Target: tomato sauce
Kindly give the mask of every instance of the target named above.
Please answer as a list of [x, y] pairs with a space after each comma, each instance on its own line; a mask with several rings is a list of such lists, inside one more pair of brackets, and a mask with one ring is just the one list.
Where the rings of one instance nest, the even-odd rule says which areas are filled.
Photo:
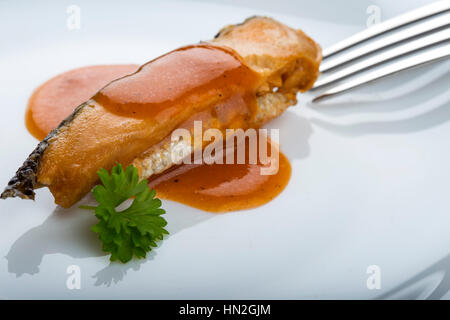
[[127, 65], [105, 65], [89, 66], [71, 70], [56, 76], [46, 82], [36, 89], [29, 100], [25, 119], [27, 128], [31, 134], [39, 140], [44, 139], [50, 131], [58, 126], [61, 121], [72, 113], [76, 107], [90, 98], [101, 88], [113, 80], [131, 73], [135, 71], [139, 66], [132, 64]]
[[[171, 54], [163, 56], [138, 68], [138, 65], [104, 65], [79, 68], [61, 74], [47, 81], [37, 89], [30, 98], [26, 114], [26, 125], [31, 134], [41, 140], [80, 104], [92, 97], [108, 111], [121, 115], [160, 122], [177, 115], [190, 107], [194, 109], [197, 101], [209, 101], [213, 104], [228, 104], [234, 101], [241, 101], [246, 106], [249, 117], [254, 110], [254, 93], [252, 89], [258, 86], [258, 77], [231, 52], [226, 49], [204, 45], [198, 45], [179, 49]], [[291, 172], [291, 167], [287, 158], [280, 152], [278, 163], [279, 171], [273, 175], [261, 175], [260, 171], [265, 165], [259, 162], [255, 164], [205, 164], [195, 165], [185, 164], [171, 168], [162, 174], [152, 177], [149, 185], [157, 190], [157, 197], [175, 201], [210, 212], [222, 212], [252, 208], [267, 203], [278, 195], [287, 185]], [[230, 118], [226, 115], [217, 118]], [[146, 90], [149, 86], [153, 90]]]

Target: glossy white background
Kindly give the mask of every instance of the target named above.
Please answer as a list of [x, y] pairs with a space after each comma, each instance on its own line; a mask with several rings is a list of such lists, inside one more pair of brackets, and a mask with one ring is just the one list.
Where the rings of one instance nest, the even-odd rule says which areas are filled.
[[[55, 206], [48, 189], [38, 190], [36, 202], [13, 199], [0, 202], [0, 298], [54, 298], [69, 299], [92, 298], [215, 299], [344, 298], [448, 298], [450, 287], [450, 169], [450, 123], [449, 60], [405, 73], [347, 94], [320, 106], [310, 105], [311, 94], [299, 96], [300, 103], [268, 126], [281, 129], [281, 147], [292, 163], [293, 171], [289, 185], [277, 199], [260, 208], [220, 215], [211, 214], [164, 200], [170, 235], [147, 259], [125, 264], [109, 264], [109, 258], [101, 252], [99, 242], [89, 228], [97, 220], [90, 213], [77, 209], [64, 210]], [[0, 157], [1, 161], [0, 182], [4, 185], [38, 142], [24, 128], [24, 110], [31, 92], [42, 82], [59, 73], [79, 66], [114, 63], [143, 63], [169, 50], [213, 37], [222, 26], [240, 21], [255, 14], [271, 16], [293, 27], [301, 28], [325, 47], [366, 27], [367, 7], [374, 4], [380, 7], [383, 20], [421, 5], [428, 1], [236, 1], [191, 2], [125, 1], [121, 3], [109, 1], [0, 1]], [[73, 3], [81, 7], [81, 29], [69, 31], [66, 26], [67, 7]], [[368, 265], [378, 265], [381, 269], [381, 290], [368, 290], [366, 285]], [[66, 268], [77, 264], [81, 269], [81, 290], [68, 290]]]

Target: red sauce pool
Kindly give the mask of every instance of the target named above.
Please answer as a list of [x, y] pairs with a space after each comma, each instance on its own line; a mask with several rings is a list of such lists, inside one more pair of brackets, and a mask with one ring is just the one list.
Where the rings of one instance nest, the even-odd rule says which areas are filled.
[[[230, 91], [217, 92], [217, 87], [223, 87], [223, 83], [228, 83], [229, 87], [239, 83], [235, 77], [252, 84], [257, 80], [239, 64], [225, 54], [221, 65], [211, 65], [212, 72], [208, 75], [206, 71], [198, 78], [179, 83], [169, 91], [162, 91], [156, 96], [142, 96], [138, 95], [139, 79], [132, 80], [129, 84], [130, 90], [119, 94], [111, 84], [105, 89], [99, 90], [114, 79], [120, 78], [116, 83], [129, 81], [125, 76], [136, 71], [138, 65], [104, 65], [83, 67], [60, 74], [49, 80], [36, 89], [29, 101], [26, 116], [26, 126], [32, 135], [41, 140], [80, 104], [95, 95], [95, 99], [114, 112], [141, 117], [156, 116], [169, 106], [174, 113], [186, 103], [195, 103], [191, 95], [183, 93], [201, 89], [196, 98], [219, 96], [226, 98]], [[252, 208], [262, 205], [272, 200], [286, 187], [291, 175], [291, 167], [287, 158], [280, 151], [278, 172], [273, 175], [261, 175], [260, 170], [264, 164], [219, 164], [183, 165], [171, 168], [164, 173], [151, 179], [150, 186], [156, 189], [158, 197], [175, 201], [210, 212], [222, 212]], [[162, 79], [143, 79], [153, 81], [162, 88], [167, 88]], [[146, 64], [138, 70], [144, 69], [143, 78], [154, 75], [145, 72]], [[184, 71], [188, 76], [191, 71], [186, 67]], [[219, 56], [223, 53], [219, 49], [215, 54]], [[171, 61], [161, 61], [166, 64]]]

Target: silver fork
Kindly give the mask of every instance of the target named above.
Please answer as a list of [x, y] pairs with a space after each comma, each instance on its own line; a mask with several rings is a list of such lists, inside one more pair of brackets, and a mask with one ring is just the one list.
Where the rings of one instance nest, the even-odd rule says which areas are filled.
[[[323, 61], [320, 67], [321, 75], [311, 90], [314, 91], [324, 87], [330, 87], [312, 100], [316, 102], [340, 94], [349, 90], [401, 71], [429, 63], [445, 59], [450, 57], [450, 0], [441, 0], [390, 19], [358, 33], [323, 50]], [[376, 66], [381, 67], [367, 73], [361, 73]], [[383, 64], [390, 61], [395, 61], [391, 64], [384, 67]], [[418, 52], [418, 55], [407, 57], [413, 52]], [[396, 29], [404, 26], [408, 26], [400, 31]], [[361, 47], [353, 48], [360, 43]], [[367, 41], [376, 38], [371, 42]], [[419, 21], [420, 23], [412, 24]]]

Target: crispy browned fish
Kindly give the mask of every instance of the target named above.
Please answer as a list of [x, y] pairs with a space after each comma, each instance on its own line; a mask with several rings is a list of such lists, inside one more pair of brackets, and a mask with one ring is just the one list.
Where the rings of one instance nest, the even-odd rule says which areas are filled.
[[[10, 181], [0, 198], [19, 197], [26, 199], [34, 199], [34, 189], [47, 186], [54, 196], [55, 203], [68, 208], [82, 198], [97, 182], [97, 171], [101, 168], [110, 169], [117, 161], [125, 165], [132, 163], [138, 168], [142, 179], [163, 171], [173, 165], [169, 154], [170, 144], [170, 134], [174, 129], [182, 127], [191, 128], [192, 120], [203, 120], [204, 128], [216, 128], [220, 130], [227, 128], [257, 128], [282, 113], [288, 106], [297, 104], [296, 94], [310, 89], [318, 76], [321, 59], [321, 50], [319, 45], [301, 31], [290, 28], [272, 19], [263, 17], [253, 17], [238, 25], [233, 25], [223, 28], [213, 40], [205, 42], [205, 44], [230, 50], [242, 61], [243, 66], [258, 77], [257, 86], [254, 90], [255, 110], [240, 113], [239, 108], [230, 108], [234, 91], [239, 91], [239, 85], [231, 86], [227, 100], [215, 100], [206, 94], [196, 98], [195, 102], [184, 106], [178, 113], [160, 122], [137, 117], [130, 117], [116, 112], [112, 112], [98, 94], [80, 106], [42, 141], [38, 145]], [[137, 75], [131, 75], [115, 81], [101, 90], [106, 92], [110, 89], [119, 86], [129, 85]], [[151, 93], [152, 87], [147, 87], [146, 94]]]

